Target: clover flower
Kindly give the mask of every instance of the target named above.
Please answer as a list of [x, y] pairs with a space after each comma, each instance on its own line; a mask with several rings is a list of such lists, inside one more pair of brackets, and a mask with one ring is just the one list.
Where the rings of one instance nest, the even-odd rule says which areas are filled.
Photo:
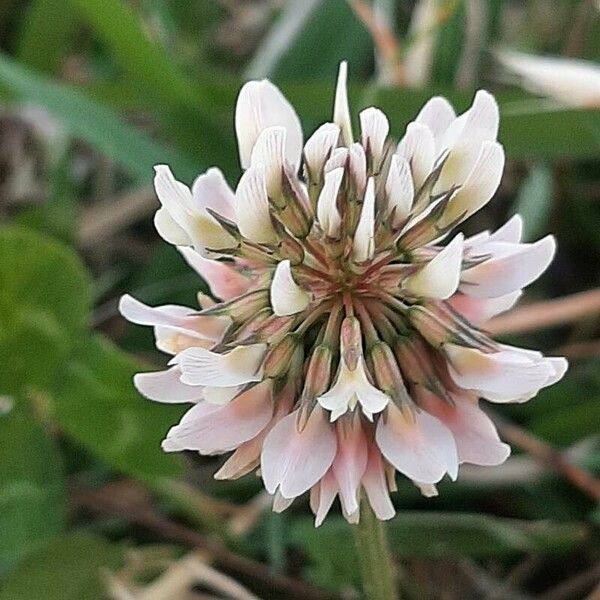
[[549, 236], [535, 243], [521, 243], [521, 219], [517, 215], [496, 231], [468, 237], [450, 232], [493, 198], [505, 166], [503, 148], [496, 140], [499, 117], [496, 100], [486, 91], [478, 91], [470, 108], [458, 118], [447, 100], [437, 96], [426, 103], [397, 146], [388, 138], [388, 119], [378, 108], [368, 108], [360, 113], [360, 142], [353, 135], [346, 91], [346, 64], [341, 65], [335, 96], [333, 122], [321, 125], [305, 143], [297, 114], [278, 89], [267, 80], [245, 83], [237, 100], [235, 123], [243, 174], [234, 193], [216, 167], [199, 176], [190, 188], [176, 180], [167, 166], [156, 166], [155, 187], [161, 206], [154, 220], [161, 237], [177, 246], [186, 261], [209, 284], [212, 298], [199, 293], [200, 310], [173, 305], [151, 308], [125, 295], [119, 309], [129, 321], [154, 327], [158, 349], [173, 355], [167, 370], [136, 375], [135, 386], [146, 398], [161, 402], [194, 404], [162, 442], [165, 452], [191, 450], [208, 456], [234, 451], [214, 476], [230, 480], [257, 470], [278, 511], [287, 508], [295, 498], [310, 490], [310, 504], [320, 525], [338, 495], [345, 518], [356, 523], [363, 492], [380, 520], [395, 515], [390, 497], [397, 470], [414, 482], [425, 495], [436, 495], [435, 485], [446, 475], [456, 480], [459, 464], [498, 465], [506, 459], [510, 451], [478, 404], [480, 397], [496, 403], [523, 402], [564, 376], [566, 360], [494, 342], [481, 328], [487, 319], [512, 307], [526, 286], [544, 271], [553, 257], [556, 242]]

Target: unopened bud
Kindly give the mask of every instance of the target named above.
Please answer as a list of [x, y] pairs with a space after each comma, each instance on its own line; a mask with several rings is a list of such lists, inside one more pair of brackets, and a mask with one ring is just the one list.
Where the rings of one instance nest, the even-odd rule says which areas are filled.
[[286, 234], [279, 245], [279, 254], [283, 260], [288, 259], [292, 265], [297, 265], [302, 263], [304, 258], [304, 250], [301, 244], [294, 238]]
[[411, 323], [427, 341], [431, 345], [438, 348], [452, 339], [453, 335], [453, 331], [442, 321], [429, 311], [422, 306], [414, 305], [409, 308], [407, 312], [408, 318]]
[[305, 379], [302, 395], [302, 400], [312, 400], [318, 396], [322, 395], [329, 387], [331, 375], [331, 371], [332, 353], [330, 348], [324, 344], [316, 347], [311, 356]]
[[348, 316], [342, 321], [340, 337], [342, 358], [349, 370], [353, 371], [357, 368], [358, 361], [362, 355], [362, 335], [360, 322], [355, 316]]
[[306, 237], [310, 231], [313, 223], [313, 215], [310, 201], [305, 190], [300, 184], [296, 177], [286, 167], [283, 176], [281, 195], [281, 201], [275, 206], [278, 218], [293, 235], [301, 239]]
[[384, 392], [390, 396], [397, 402], [403, 402], [409, 400], [409, 396], [405, 386], [401, 372], [396, 359], [391, 349], [388, 344], [382, 341], [378, 341], [369, 349], [369, 357], [373, 367], [373, 371], [378, 387]]
[[287, 372], [291, 365], [291, 361], [298, 346], [298, 336], [293, 334], [288, 334], [267, 353], [263, 366], [264, 377], [277, 378], [282, 376]]
[[260, 311], [270, 305], [269, 294], [269, 290], [260, 289], [250, 292], [228, 302], [219, 304], [214, 307], [204, 310], [200, 314], [229, 316], [235, 323], [244, 323], [253, 317]]

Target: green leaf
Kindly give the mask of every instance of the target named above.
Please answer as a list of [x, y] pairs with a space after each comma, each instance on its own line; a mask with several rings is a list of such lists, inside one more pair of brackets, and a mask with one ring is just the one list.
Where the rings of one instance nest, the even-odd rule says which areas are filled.
[[[532, 552], [561, 553], [580, 545], [586, 536], [584, 527], [575, 523], [555, 523], [544, 521], [526, 521], [466, 513], [443, 513], [431, 511], [403, 511], [386, 524], [392, 552], [399, 557], [422, 557], [433, 558], [467, 556], [477, 558], [511, 556]], [[317, 530], [312, 519], [301, 519], [291, 526], [290, 539], [293, 544], [299, 545], [311, 560], [309, 577], [315, 584], [335, 589], [358, 580], [358, 558], [353, 550], [352, 527], [341, 518], [329, 517]]]
[[513, 212], [521, 214], [524, 221], [524, 230], [523, 237], [525, 241], [530, 241], [545, 233], [545, 229], [552, 205], [553, 187], [552, 170], [546, 165], [542, 163], [534, 166], [523, 183], [516, 198]]
[[75, 253], [58, 243], [32, 232], [16, 228], [0, 229], [0, 391], [13, 393], [25, 386], [44, 386], [53, 375], [56, 369], [68, 352], [74, 340], [85, 328], [90, 305], [88, 276]]
[[138, 130], [129, 125], [116, 114], [104, 106], [96, 102], [77, 89], [58, 83], [39, 75], [17, 63], [5, 55], [0, 55], [0, 83], [8, 87], [10, 91], [23, 100], [43, 106], [68, 129], [71, 134], [84, 140], [117, 163], [141, 184], [152, 179], [154, 165], [162, 162], [170, 164], [180, 177], [190, 181], [197, 173], [197, 168], [191, 160], [175, 151], [154, 141]]
[[62, 430], [91, 453], [115, 469], [152, 485], [158, 483], [161, 478], [177, 477], [182, 474], [181, 462], [177, 456], [161, 451], [160, 443], [169, 428], [178, 422], [184, 409], [179, 406], [159, 404], [143, 399], [133, 387], [132, 380], [134, 374], [145, 369], [133, 359], [117, 349], [100, 336], [94, 336], [82, 340], [73, 353], [73, 359], [64, 369], [52, 392], [53, 417]]
[[84, 534], [76, 534], [61, 539], [26, 559], [6, 580], [0, 593], [0, 600], [31, 600], [35, 599], [56, 600], [105, 600], [107, 596], [104, 575], [106, 569], [113, 570], [119, 567], [122, 561], [123, 553], [122, 548], [95, 536]]
[[17, 58], [26, 65], [41, 72], [52, 73], [57, 72], [69, 49], [77, 23], [73, 12], [65, 9], [62, 5], [54, 0], [34, 0], [28, 8], [18, 40], [18, 45], [16, 53]]
[[43, 546], [63, 531], [65, 526], [67, 507], [66, 487], [61, 458], [54, 444], [34, 418], [23, 401], [5, 398], [4, 404], [14, 404], [11, 411], [0, 413], [0, 438], [2, 442], [2, 452], [0, 456], [0, 548], [0, 571], [4, 571], [13, 565], [26, 554]]

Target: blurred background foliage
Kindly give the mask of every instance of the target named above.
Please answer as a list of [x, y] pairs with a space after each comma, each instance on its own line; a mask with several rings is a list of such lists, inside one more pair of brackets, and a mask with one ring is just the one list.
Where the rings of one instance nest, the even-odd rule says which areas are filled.
[[[456, 484], [442, 483], [438, 499], [424, 499], [405, 481], [394, 499], [400, 511], [389, 527], [393, 551], [403, 562], [405, 595], [410, 598], [570, 600], [589, 596], [600, 578], [598, 542], [598, 474], [600, 470], [600, 312], [597, 289], [600, 282], [600, 111], [556, 106], [515, 88], [493, 59], [498, 46], [600, 61], [600, 6], [590, 0], [379, 0], [374, 3], [330, 0], [3, 0], [0, 4], [0, 435], [0, 600], [46, 600], [360, 597], [356, 554], [347, 525], [335, 515], [316, 531], [305, 503], [299, 502], [283, 515], [272, 514], [256, 477], [225, 484], [211, 479], [220, 459], [162, 454], [159, 441], [182, 409], [144, 401], [130, 384], [133, 373], [163, 364], [148, 330], [127, 326], [116, 312], [117, 297], [126, 290], [149, 303], [194, 303], [197, 290], [207, 290], [172, 248], [160, 241], [150, 222], [156, 203], [150, 185], [154, 163], [168, 163], [185, 182], [217, 163], [233, 183], [239, 174], [232, 111], [240, 84], [247, 78], [271, 77], [288, 95], [309, 131], [330, 117], [335, 73], [340, 59], [349, 60], [352, 111], [374, 104], [387, 112], [396, 138], [429, 96], [442, 92], [462, 111], [478, 86], [494, 90], [502, 110], [501, 138], [509, 161], [498, 198], [468, 227], [494, 227], [516, 211], [524, 216], [528, 240], [553, 231], [560, 251], [549, 271], [527, 295], [532, 325], [503, 327], [504, 339], [570, 356], [572, 367], [566, 378], [525, 406], [501, 407], [501, 429], [515, 450], [506, 465], [485, 471], [466, 467]], [[395, 58], [404, 69], [404, 78], [390, 79], [377, 28], [369, 27], [368, 15], [397, 43]], [[550, 299], [585, 291], [571, 301], [587, 306], [563, 323]], [[433, 6], [434, 21], [426, 30], [415, 28], [416, 14]], [[417, 62], [421, 44], [429, 48], [428, 60]]]

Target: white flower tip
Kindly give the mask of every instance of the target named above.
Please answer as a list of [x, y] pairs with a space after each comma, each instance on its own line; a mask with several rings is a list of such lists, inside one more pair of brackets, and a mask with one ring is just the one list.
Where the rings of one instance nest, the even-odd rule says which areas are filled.
[[428, 263], [415, 274], [410, 276], [404, 281], [403, 286], [406, 291], [417, 296], [438, 299], [447, 299], [455, 293], [460, 282], [461, 269], [463, 253], [464, 234], [460, 233]]
[[369, 147], [371, 153], [376, 161], [380, 160], [382, 156], [384, 147], [389, 131], [389, 123], [385, 114], [380, 110], [374, 107], [370, 107], [360, 112], [359, 116], [361, 125], [362, 144], [364, 148]]
[[340, 187], [345, 171], [343, 167], [337, 167], [325, 174], [325, 181], [317, 202], [317, 218], [321, 227], [326, 234], [331, 237], [335, 237], [339, 234], [339, 230], [341, 225], [341, 217], [337, 207], [337, 199]]
[[375, 249], [374, 237], [375, 233], [375, 197], [374, 180], [371, 176], [368, 181], [360, 217], [357, 225], [353, 242], [353, 257], [356, 262], [361, 263], [373, 258]]
[[353, 136], [347, 92], [347, 61], [342, 61], [339, 66], [338, 77], [336, 87], [334, 106], [334, 121], [340, 128], [342, 135], [342, 140], [347, 147], [353, 142]]
[[286, 316], [298, 313], [305, 309], [310, 304], [310, 295], [304, 290], [294, 281], [291, 270], [291, 265], [289, 260], [284, 260], [277, 265], [271, 285], [270, 292], [271, 303], [274, 313], [278, 316]]

